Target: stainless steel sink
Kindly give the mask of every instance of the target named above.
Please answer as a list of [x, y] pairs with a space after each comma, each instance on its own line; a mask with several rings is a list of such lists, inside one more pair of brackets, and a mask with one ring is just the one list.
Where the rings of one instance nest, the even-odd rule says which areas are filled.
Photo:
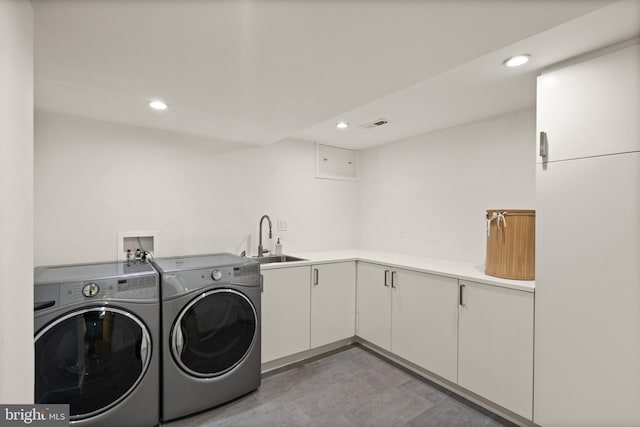
[[305, 261], [309, 260], [287, 255], [272, 255], [274, 256], [251, 257], [252, 260], [256, 260], [261, 264], [277, 263], [284, 262]]

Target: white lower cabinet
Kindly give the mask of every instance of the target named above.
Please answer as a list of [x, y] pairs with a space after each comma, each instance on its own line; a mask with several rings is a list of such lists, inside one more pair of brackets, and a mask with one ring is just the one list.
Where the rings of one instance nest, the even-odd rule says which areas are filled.
[[400, 356], [452, 382], [457, 381], [458, 299], [457, 279], [398, 269], [392, 271], [391, 325], [391, 351]]
[[316, 265], [312, 266], [311, 289], [311, 348], [315, 348], [354, 336], [355, 332], [356, 269], [355, 262], [346, 262]]
[[458, 377], [458, 384], [467, 389], [528, 419], [532, 420], [533, 388], [533, 321], [534, 293], [464, 281], [460, 280]]
[[374, 264], [357, 262], [357, 282], [356, 335], [388, 351], [391, 351], [391, 289], [388, 284], [390, 268]]
[[321, 264], [310, 266], [288, 267], [263, 270], [264, 288], [262, 296], [262, 363], [267, 362], [357, 335], [367, 341], [528, 419], [532, 420], [533, 390], [533, 323], [534, 293], [358, 261]]
[[294, 267], [262, 270], [263, 282], [263, 291], [261, 300], [262, 314], [261, 322], [262, 344], [262, 363], [310, 349], [310, 278], [311, 270], [310, 266]]
[[355, 303], [356, 271], [355, 262], [351, 261], [308, 266], [290, 267], [262, 270], [263, 280], [261, 332], [262, 332], [262, 363], [263, 363], [355, 336]]
[[457, 280], [429, 274], [365, 263], [358, 263], [357, 304], [358, 321], [357, 335], [368, 341], [455, 383], [457, 375], [457, 309], [458, 293]]

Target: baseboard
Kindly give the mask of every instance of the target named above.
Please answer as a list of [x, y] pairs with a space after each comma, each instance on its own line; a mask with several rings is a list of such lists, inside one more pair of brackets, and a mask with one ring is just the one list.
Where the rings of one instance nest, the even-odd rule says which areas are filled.
[[351, 337], [319, 347], [301, 352], [261, 364], [261, 372], [263, 375], [269, 375], [274, 373], [281, 368], [291, 368], [296, 364], [300, 362], [307, 362], [310, 360], [308, 359], [325, 357], [337, 350], [339, 350], [355, 343], [356, 337]]

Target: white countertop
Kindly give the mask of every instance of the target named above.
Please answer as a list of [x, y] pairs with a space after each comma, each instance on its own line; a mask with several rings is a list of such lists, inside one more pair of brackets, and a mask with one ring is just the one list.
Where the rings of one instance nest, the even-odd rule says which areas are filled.
[[264, 270], [342, 261], [360, 261], [380, 264], [449, 277], [530, 292], [535, 292], [535, 281], [502, 279], [497, 277], [489, 276], [484, 273], [484, 264], [469, 263], [393, 253], [356, 249], [345, 249], [314, 252], [286, 253], [309, 261], [301, 261], [265, 264], [260, 267]]

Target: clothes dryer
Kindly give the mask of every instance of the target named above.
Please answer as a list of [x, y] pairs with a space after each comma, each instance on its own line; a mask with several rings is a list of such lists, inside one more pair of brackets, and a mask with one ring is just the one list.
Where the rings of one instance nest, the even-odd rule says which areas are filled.
[[260, 383], [261, 349], [260, 333], [261, 293], [260, 268], [256, 261], [230, 254], [206, 255], [156, 259], [152, 262], [160, 274], [162, 307], [162, 341], [163, 351], [162, 374], [162, 401], [161, 420], [169, 420], [192, 414], [224, 403], [257, 389]]
[[76, 265], [37, 267], [34, 272], [35, 385], [35, 404], [70, 404], [70, 423], [74, 426], [111, 427], [115, 426], [148, 427], [159, 423], [159, 288], [158, 274], [149, 263], [141, 262], [114, 262]]

